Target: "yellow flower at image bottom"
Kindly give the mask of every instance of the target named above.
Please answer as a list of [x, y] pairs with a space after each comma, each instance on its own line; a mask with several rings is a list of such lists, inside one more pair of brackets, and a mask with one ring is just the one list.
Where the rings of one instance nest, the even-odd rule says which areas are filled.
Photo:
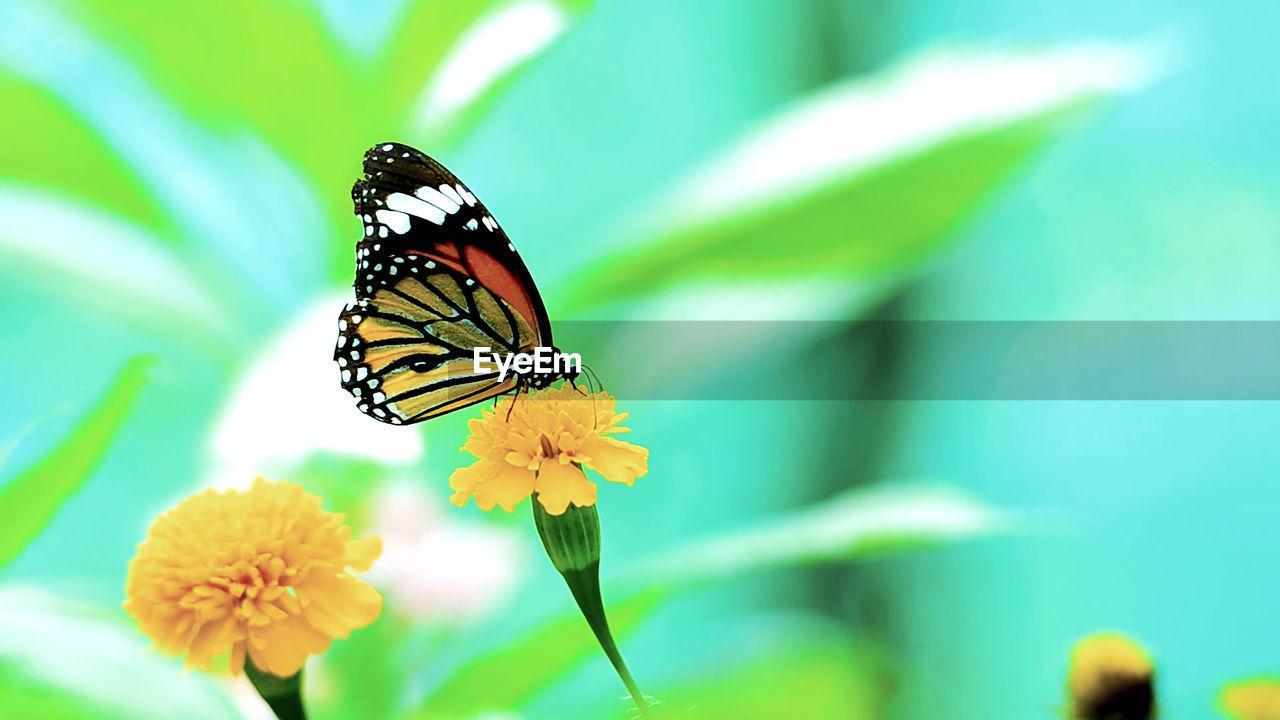
[[376, 620], [383, 600], [379, 592], [350, 573], [367, 571], [381, 553], [381, 540], [375, 536], [353, 540], [342, 514], [323, 511], [320, 498], [291, 483], [257, 479], [249, 490], [206, 491], [189, 498], [157, 518], [129, 565], [124, 608], [164, 653], [175, 656], [186, 652], [186, 666], [207, 670], [213, 658], [229, 652], [231, 672], [242, 673], [246, 651], [256, 667], [285, 678], [299, 671], [309, 656], [325, 651], [332, 641]]
[[1220, 699], [1221, 709], [1230, 717], [1236, 720], [1280, 720], [1280, 677], [1266, 676], [1228, 684], [1224, 689]]
[[504, 397], [494, 408], [484, 410], [481, 418], [469, 421], [470, 435], [462, 449], [479, 458], [477, 462], [455, 471], [450, 478], [453, 504], [463, 506], [473, 495], [479, 507], [487, 511], [498, 505], [511, 512], [517, 503], [535, 492], [548, 514], [562, 515], [571, 504], [582, 508], [596, 503], [596, 485], [585, 477], [584, 469], [594, 470], [607, 480], [629, 485], [647, 472], [648, 449], [610, 436], [631, 431], [621, 425], [629, 413], [615, 413], [616, 399], [604, 392], [586, 394], [567, 384], [545, 390]]
[[1071, 698], [1071, 710], [1068, 716], [1073, 720], [1149, 720], [1155, 716], [1154, 666], [1149, 653], [1127, 636], [1116, 633], [1099, 633], [1082, 639], [1072, 650], [1068, 678], [1068, 691]]

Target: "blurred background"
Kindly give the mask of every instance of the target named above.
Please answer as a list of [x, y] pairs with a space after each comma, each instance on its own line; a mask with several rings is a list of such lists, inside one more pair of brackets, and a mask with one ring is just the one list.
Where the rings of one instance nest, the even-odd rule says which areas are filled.
[[[1277, 407], [1271, 402], [936, 398], [918, 388], [946, 387], [948, 347], [919, 336], [912, 321], [1275, 320], [1280, 313], [1280, 176], [1273, 34], [1280, 12], [1273, 2], [925, 0], [451, 0], [269, 0], [211, 3], [0, 0], [0, 325], [3, 331], [0, 463], [0, 716], [8, 718], [266, 718], [246, 682], [189, 672], [152, 650], [121, 611], [126, 565], [155, 515], [204, 486], [246, 486], [256, 474], [302, 483], [387, 547], [371, 578], [388, 598], [381, 620], [309, 663], [308, 700], [316, 718], [628, 718], [622, 690], [541, 552], [523, 504], [513, 515], [448, 506], [448, 474], [471, 459], [458, 451], [475, 408], [408, 429], [365, 419], [339, 387], [330, 354], [360, 231], [348, 194], [365, 148], [388, 139], [415, 144], [453, 169], [491, 208], [532, 269], [557, 327], [611, 386], [634, 388], [619, 401], [652, 468], [633, 488], [601, 487], [605, 596], [634, 675], [672, 718], [1046, 718], [1060, 715], [1068, 647], [1093, 630], [1127, 631], [1155, 652], [1163, 718], [1208, 718], [1224, 681], [1280, 667], [1272, 632]], [[687, 356], [670, 325], [642, 326], [636, 320], [758, 321], [716, 355]], [[822, 358], [813, 381], [844, 401], [785, 398], [767, 391], [790, 359]], [[737, 372], [744, 382], [731, 399], [697, 389]], [[669, 349], [657, 367], [626, 361], [639, 345]]]

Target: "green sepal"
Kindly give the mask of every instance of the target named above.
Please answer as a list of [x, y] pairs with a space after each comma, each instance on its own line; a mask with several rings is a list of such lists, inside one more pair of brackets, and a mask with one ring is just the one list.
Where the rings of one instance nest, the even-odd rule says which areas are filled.
[[556, 570], [562, 573], [586, 570], [593, 567], [598, 571], [601, 552], [600, 524], [595, 506], [579, 507], [570, 505], [562, 515], [550, 515], [535, 495], [532, 501], [534, 521], [544, 547]]
[[251, 658], [246, 655], [244, 669], [246, 675], [263, 700], [269, 705], [279, 720], [306, 720], [306, 714], [301, 696], [303, 675], [302, 669], [289, 677], [281, 677], [256, 667]]

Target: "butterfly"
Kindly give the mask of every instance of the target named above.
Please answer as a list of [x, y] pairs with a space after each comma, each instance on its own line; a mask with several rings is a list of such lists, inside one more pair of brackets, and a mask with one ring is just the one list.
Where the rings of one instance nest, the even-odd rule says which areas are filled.
[[364, 153], [364, 177], [351, 188], [355, 214], [362, 220], [364, 236], [356, 246], [355, 301], [342, 309], [334, 357], [339, 366], [342, 386], [354, 396], [361, 412], [390, 424], [406, 424], [430, 419], [506, 393], [546, 387], [561, 379], [574, 380], [578, 371], [567, 362], [550, 369], [522, 368], [511, 362], [506, 374], [492, 362], [480, 363], [475, 349], [488, 347], [491, 353], [533, 353], [538, 347], [554, 349], [548, 315], [531, 276], [510, 240], [483, 204], [455, 175], [421, 151], [399, 143], [380, 143]]

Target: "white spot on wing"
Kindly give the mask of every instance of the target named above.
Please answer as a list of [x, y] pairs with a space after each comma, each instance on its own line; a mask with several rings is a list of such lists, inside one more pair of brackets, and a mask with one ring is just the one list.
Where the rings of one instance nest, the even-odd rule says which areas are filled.
[[454, 201], [439, 191], [429, 187], [424, 186], [415, 191], [415, 195], [421, 199], [436, 206], [445, 212], [451, 214], [457, 212], [460, 208], [460, 204]]
[[438, 190], [453, 200], [459, 207], [464, 202], [462, 198], [454, 188], [446, 184], [442, 184]]
[[387, 204], [388, 208], [422, 218], [438, 225], [443, 225], [446, 215], [443, 210], [416, 197], [400, 193], [393, 193], [387, 197]]
[[457, 184], [456, 188], [458, 192], [465, 201], [467, 205], [474, 206], [477, 202], [475, 197], [473, 194], [460, 184]]
[[409, 216], [407, 214], [393, 210], [379, 209], [375, 213], [378, 220], [385, 225], [398, 234], [404, 234], [410, 229], [411, 223]]

